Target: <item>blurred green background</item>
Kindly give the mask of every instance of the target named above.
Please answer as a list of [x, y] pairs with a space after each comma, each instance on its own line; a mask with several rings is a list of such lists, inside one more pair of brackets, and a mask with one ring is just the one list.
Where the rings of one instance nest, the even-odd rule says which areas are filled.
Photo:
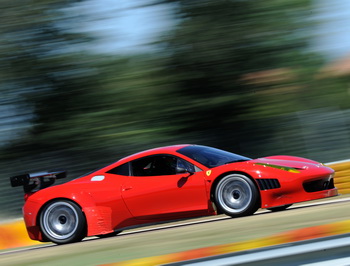
[[[93, 24], [87, 13], [81, 11], [83, 3], [88, 10], [90, 1], [45, 0], [27, 1], [0, 1], [1, 14], [0, 21], [0, 165], [0, 216], [2, 220], [20, 216], [23, 203], [23, 189], [10, 187], [9, 177], [18, 174], [42, 170], [65, 169], [69, 171], [69, 177], [66, 181], [132, 153], [157, 146], [184, 143], [193, 143], [213, 146], [254, 158], [278, 154], [301, 156], [325, 162], [348, 159], [350, 147], [350, 58], [330, 59], [312, 47], [320, 18], [315, 15], [315, 2], [305, 0], [272, 0], [266, 1], [236, 0], [197, 1], [193, 0], [141, 0], [127, 12], [161, 7], [173, 25], [147, 43], [147, 49], [131, 50], [111, 53], [102, 49], [92, 49], [96, 44], [97, 36], [78, 26], [88, 21]], [[113, 31], [114, 38], [122, 40], [126, 37]], [[112, 15], [118, 17], [117, 11]]]

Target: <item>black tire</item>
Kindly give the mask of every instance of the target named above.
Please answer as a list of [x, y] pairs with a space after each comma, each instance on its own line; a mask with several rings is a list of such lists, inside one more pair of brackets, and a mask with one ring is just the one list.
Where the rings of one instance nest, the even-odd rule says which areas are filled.
[[86, 219], [79, 206], [75, 203], [68, 200], [57, 200], [52, 202], [51, 202], [44, 207], [40, 214], [40, 228], [43, 234], [44, 238], [57, 244], [63, 244], [81, 241], [86, 235]]
[[276, 207], [268, 208], [267, 209], [273, 212], [283, 211], [284, 210], [288, 208], [294, 204], [288, 204], [286, 205]]
[[260, 206], [260, 196], [257, 188], [251, 179], [244, 175], [240, 174], [229, 174], [220, 180], [216, 187], [215, 192], [215, 202], [217, 207], [220, 212], [232, 217], [238, 217], [250, 215], [257, 211]]
[[117, 230], [119, 231], [115, 231], [111, 233], [106, 234], [96, 235], [97, 237], [102, 238], [106, 238], [115, 236], [122, 232], [122, 230]]

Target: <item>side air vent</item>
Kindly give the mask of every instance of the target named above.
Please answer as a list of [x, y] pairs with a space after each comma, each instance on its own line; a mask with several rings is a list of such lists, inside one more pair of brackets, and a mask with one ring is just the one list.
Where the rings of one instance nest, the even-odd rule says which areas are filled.
[[257, 180], [260, 190], [266, 190], [279, 188], [281, 187], [279, 181], [276, 179], [257, 179]]

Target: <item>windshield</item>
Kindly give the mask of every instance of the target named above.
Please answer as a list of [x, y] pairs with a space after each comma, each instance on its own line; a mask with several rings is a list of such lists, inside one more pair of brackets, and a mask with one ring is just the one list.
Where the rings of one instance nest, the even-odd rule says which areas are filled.
[[252, 160], [250, 158], [239, 155], [229, 152], [214, 148], [205, 146], [195, 145], [191, 145], [193, 146], [188, 146], [177, 150], [177, 152], [186, 156], [192, 159], [209, 168], [211, 168], [230, 163], [239, 162], [243, 161]]

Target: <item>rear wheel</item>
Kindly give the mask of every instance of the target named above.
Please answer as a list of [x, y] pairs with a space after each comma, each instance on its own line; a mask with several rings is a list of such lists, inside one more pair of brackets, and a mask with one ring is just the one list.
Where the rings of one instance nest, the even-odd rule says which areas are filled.
[[273, 212], [283, 211], [284, 210], [290, 207], [291, 205], [292, 207], [292, 204], [289, 204], [285, 205], [276, 207], [268, 208], [267, 209]]
[[79, 206], [73, 202], [66, 200], [58, 200], [52, 202], [45, 206], [40, 215], [40, 227], [44, 237], [48, 240], [53, 242], [57, 244], [63, 244], [81, 241], [85, 237], [86, 233], [86, 219]]
[[252, 180], [246, 176], [241, 174], [230, 174], [221, 179], [218, 184], [215, 191], [215, 200], [218, 210], [227, 215], [233, 217], [237, 217], [250, 215], [254, 213], [259, 207], [260, 198], [256, 187]]

